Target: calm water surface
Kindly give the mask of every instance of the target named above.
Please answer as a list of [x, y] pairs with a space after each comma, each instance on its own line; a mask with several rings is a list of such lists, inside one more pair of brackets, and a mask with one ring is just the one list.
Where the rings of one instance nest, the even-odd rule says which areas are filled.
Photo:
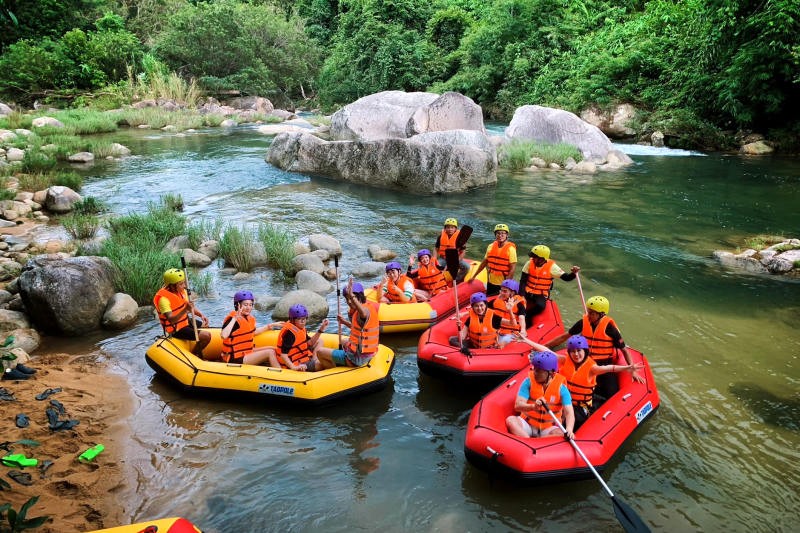
[[[270, 138], [241, 127], [233, 132], [209, 131], [184, 136], [131, 132], [120, 139], [138, 156], [88, 170], [84, 193], [107, 201], [117, 213], [141, 210], [164, 193], [182, 194], [190, 220], [220, 218], [240, 224], [267, 221], [287, 226], [295, 236], [326, 231], [343, 242], [342, 276], [365, 259], [367, 244], [382, 243], [404, 254], [432, 245], [445, 217], [453, 216], [476, 229], [470, 244], [474, 257], [491, 241], [494, 223], [506, 222], [521, 253], [538, 243], [548, 244], [560, 266], [581, 265], [584, 295], [606, 294], [627, 342], [648, 355], [662, 396], [662, 409], [628, 442], [604, 476], [612, 489], [657, 531], [790, 531], [799, 520], [800, 370], [800, 283], [722, 270], [709, 258], [713, 249], [733, 249], [755, 233], [800, 235], [800, 164], [795, 160], [679, 155], [634, 155], [635, 168], [583, 178], [554, 173], [501, 174], [497, 186], [457, 196], [415, 197], [286, 173], [263, 162]], [[618, 527], [609, 499], [595, 480], [536, 488], [519, 488], [495, 481], [466, 463], [463, 453], [465, 423], [481, 391], [465, 391], [420, 374], [415, 362], [416, 336], [382, 337], [397, 355], [393, 384], [384, 392], [323, 409], [303, 412], [185, 397], [156, 378], [144, 361], [144, 351], [160, 330], [152, 320], [92, 347], [126, 375], [137, 398], [128, 463], [138, 472], [137, 484], [125, 498], [133, 521], [162, 516], [185, 515], [209, 531], [359, 530], [368, 531], [616, 531]], [[214, 295], [199, 303], [219, 323], [229, 309], [231, 294], [241, 288], [276, 294], [289, 289], [262, 270], [246, 283], [215, 275]], [[577, 283], [556, 282], [555, 296], [567, 324], [580, 319], [581, 303]], [[330, 317], [335, 317], [336, 303], [332, 293]]]

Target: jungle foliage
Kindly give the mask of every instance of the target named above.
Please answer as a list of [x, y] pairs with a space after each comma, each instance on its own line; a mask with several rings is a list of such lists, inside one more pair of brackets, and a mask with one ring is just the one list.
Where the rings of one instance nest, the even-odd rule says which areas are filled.
[[[331, 109], [380, 90], [437, 91], [456, 90], [474, 99], [491, 118], [508, 118], [519, 105], [539, 104], [579, 111], [591, 105], [606, 107], [626, 101], [642, 109], [641, 130], [660, 128], [669, 135], [682, 135], [688, 145], [708, 136], [711, 131], [757, 129], [767, 133], [774, 127], [795, 138], [800, 137], [800, 105], [794, 97], [800, 87], [800, 4], [795, 0], [576, 0], [569, 2], [549, 0], [170, 0], [0, 0], [0, 70], [0, 97], [21, 103], [33, 93], [61, 89], [97, 89], [106, 84], [126, 84], [140, 72], [142, 53], [149, 53], [186, 81], [195, 80], [200, 90], [223, 94], [230, 91], [264, 95], [287, 107], [302, 102]], [[133, 77], [125, 75], [125, 65], [133, 69]]]

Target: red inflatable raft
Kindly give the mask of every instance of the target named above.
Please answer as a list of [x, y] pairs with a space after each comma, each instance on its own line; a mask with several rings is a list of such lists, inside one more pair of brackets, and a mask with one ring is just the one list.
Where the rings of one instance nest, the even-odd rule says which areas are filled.
[[[532, 348], [525, 343], [513, 342], [500, 349], [470, 349], [468, 356], [449, 344], [449, 338], [458, 334], [455, 316], [434, 325], [423, 333], [418, 344], [417, 362], [420, 370], [428, 374], [449, 379], [467, 379], [471, 381], [491, 381], [495, 383], [528, 365], [528, 355]], [[534, 318], [534, 323], [527, 330], [527, 337], [535, 342], [544, 343], [556, 337], [565, 331], [557, 304], [549, 299], [545, 310]], [[461, 306], [462, 320], [467, 316], [467, 309]]]
[[[466, 457], [473, 465], [494, 475], [518, 482], [537, 483], [593, 478], [593, 474], [573, 448], [563, 437], [525, 438], [514, 436], [507, 431], [505, 419], [515, 412], [513, 408], [518, 389], [528, 372], [527, 368], [520, 371], [480, 400], [472, 410], [468, 423], [464, 448]], [[645, 366], [641, 374], [646, 379], [644, 384], [635, 383], [627, 372], [617, 373], [621, 390], [599, 407], [576, 432], [575, 441], [596, 469], [601, 472], [629, 436], [656, 411], [660, 402], [654, 379], [647, 359], [638, 351], [628, 348], [634, 362], [644, 361]], [[625, 364], [624, 358], [619, 353], [616, 364]]]

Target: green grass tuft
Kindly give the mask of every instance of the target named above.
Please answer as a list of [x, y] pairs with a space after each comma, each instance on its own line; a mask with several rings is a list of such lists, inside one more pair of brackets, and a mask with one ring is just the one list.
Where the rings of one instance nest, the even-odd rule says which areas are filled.
[[226, 266], [232, 267], [241, 272], [249, 272], [253, 269], [252, 258], [252, 252], [255, 241], [255, 236], [251, 230], [245, 226], [238, 226], [231, 224], [226, 227], [219, 243], [219, 250], [220, 256], [224, 259]]
[[575, 146], [564, 143], [551, 144], [527, 140], [516, 139], [501, 146], [498, 151], [498, 162], [501, 167], [513, 170], [519, 170], [531, 166], [530, 160], [534, 157], [542, 158], [547, 164], [554, 163], [564, 166], [570, 157], [577, 162], [582, 159], [582, 154]]
[[294, 257], [294, 249], [293, 247], [294, 239], [287, 231], [272, 224], [266, 223], [260, 223], [257, 230], [258, 239], [263, 244], [269, 265], [280, 270], [285, 276], [291, 276], [292, 272], [292, 260]]
[[98, 217], [94, 215], [73, 212], [61, 219], [61, 223], [69, 235], [76, 239], [83, 240], [90, 239], [96, 236], [100, 226], [100, 221]]

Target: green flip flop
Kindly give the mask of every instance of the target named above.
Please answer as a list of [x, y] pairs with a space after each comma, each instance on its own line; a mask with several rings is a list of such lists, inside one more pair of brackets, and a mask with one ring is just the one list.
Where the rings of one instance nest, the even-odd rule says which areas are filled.
[[24, 468], [27, 467], [35, 466], [38, 464], [38, 460], [34, 458], [28, 458], [23, 454], [11, 454], [0, 458], [0, 462], [4, 465], [10, 467]]

